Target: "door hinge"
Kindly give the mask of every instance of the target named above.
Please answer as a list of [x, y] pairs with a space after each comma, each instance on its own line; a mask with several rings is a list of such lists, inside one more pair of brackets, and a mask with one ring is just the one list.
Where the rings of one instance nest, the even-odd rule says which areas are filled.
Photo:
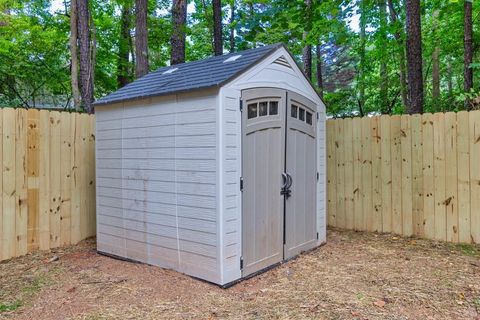
[[243, 191], [243, 177], [240, 177], [240, 191]]
[[316, 116], [317, 114], [317, 121], [319, 118], [319, 113], [317, 111]]
[[243, 100], [241, 99], [240, 98], [239, 107], [240, 112], [244, 111], [243, 110]]
[[319, 238], [319, 233], [317, 231], [316, 237], [318, 241]]
[[243, 269], [244, 262], [243, 257], [240, 257], [240, 270], [244, 270]]
[[317, 171], [316, 176], [318, 182], [319, 179], [319, 173]]

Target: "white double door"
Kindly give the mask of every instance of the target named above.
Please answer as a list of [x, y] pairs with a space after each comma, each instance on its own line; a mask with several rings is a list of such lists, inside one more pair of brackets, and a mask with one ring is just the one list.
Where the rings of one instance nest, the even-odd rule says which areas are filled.
[[242, 92], [243, 109], [242, 114], [242, 175], [243, 181], [242, 204], [242, 250], [243, 266], [242, 275], [246, 276], [294, 256], [315, 246], [317, 241], [316, 218], [316, 182], [317, 178], [316, 157], [316, 134], [317, 114], [316, 107], [310, 100], [293, 92], [271, 88], [248, 89]]

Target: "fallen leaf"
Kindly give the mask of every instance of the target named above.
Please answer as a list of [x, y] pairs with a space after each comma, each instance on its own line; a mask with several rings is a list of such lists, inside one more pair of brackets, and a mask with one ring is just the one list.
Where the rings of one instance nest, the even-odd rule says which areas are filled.
[[355, 311], [351, 311], [352, 316], [356, 317], [360, 316], [360, 312]]
[[386, 305], [386, 302], [382, 300], [378, 300], [374, 302], [374, 305], [379, 307], [382, 308]]
[[73, 287], [69, 289], [68, 288], [67, 292], [70, 293], [74, 292], [76, 289], [76, 287]]

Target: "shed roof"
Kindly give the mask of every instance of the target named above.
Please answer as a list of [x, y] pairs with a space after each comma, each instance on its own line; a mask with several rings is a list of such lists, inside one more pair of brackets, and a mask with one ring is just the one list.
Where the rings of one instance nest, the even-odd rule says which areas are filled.
[[198, 89], [214, 87], [218, 87], [234, 78], [257, 63], [262, 60], [275, 50], [284, 45], [280, 43], [223, 55], [211, 57], [203, 60], [179, 64], [172, 66], [161, 68], [144, 76], [95, 102], [95, 106], [155, 96], [158, 96]]

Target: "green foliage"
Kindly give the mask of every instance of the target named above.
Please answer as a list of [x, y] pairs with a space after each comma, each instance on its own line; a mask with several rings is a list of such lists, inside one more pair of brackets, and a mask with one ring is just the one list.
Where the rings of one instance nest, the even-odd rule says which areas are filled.
[[[312, 0], [312, 7], [309, 11], [303, 0], [223, 0], [225, 51], [229, 48], [229, 32], [234, 29], [236, 50], [240, 50], [283, 41], [300, 64], [302, 49], [305, 45], [320, 45], [325, 97], [330, 116], [340, 117], [387, 112], [397, 114], [404, 113], [400, 75], [401, 66], [398, 58], [405, 49], [405, 4], [403, 0], [392, 0], [398, 21], [392, 22], [389, 8], [385, 19], [379, 6], [381, 0], [336, 0], [326, 1]], [[53, 8], [50, 0], [0, 0], [0, 106], [46, 106], [67, 107], [71, 99], [69, 33], [69, 0]], [[480, 1], [473, 2], [475, 56], [470, 67], [474, 69], [474, 91], [466, 93], [463, 89], [463, 1], [427, 0], [422, 2], [422, 35], [425, 95], [425, 111], [432, 112], [464, 109], [464, 99], [475, 99], [480, 93], [480, 53], [478, 23]], [[95, 95], [99, 97], [117, 89], [119, 40], [121, 23], [120, 10], [126, 0], [89, 0], [96, 36]], [[186, 61], [198, 60], [213, 55], [212, 32], [213, 28], [211, 0], [190, 0], [187, 29]], [[172, 0], [149, 0], [148, 16], [149, 54], [151, 71], [168, 64], [170, 56], [170, 36], [172, 29], [170, 9]], [[435, 100], [432, 96], [432, 57], [435, 47], [440, 47], [440, 98]], [[366, 26], [365, 39], [360, 38], [358, 20], [364, 21]], [[134, 55], [130, 54], [129, 67], [131, 79], [134, 74]], [[230, 7], [233, 1], [235, 5], [235, 19], [230, 23]], [[134, 37], [134, 13], [132, 9], [131, 36]], [[388, 89], [382, 91], [381, 86], [386, 80]], [[314, 49], [313, 70], [316, 70], [316, 62]], [[360, 88], [364, 88], [364, 97], [360, 95]], [[312, 82], [316, 83], [314, 74]]]
[[16, 301], [12, 303], [2, 304], [0, 302], [0, 313], [3, 312], [10, 311], [14, 311], [20, 307], [22, 305], [20, 301]]

